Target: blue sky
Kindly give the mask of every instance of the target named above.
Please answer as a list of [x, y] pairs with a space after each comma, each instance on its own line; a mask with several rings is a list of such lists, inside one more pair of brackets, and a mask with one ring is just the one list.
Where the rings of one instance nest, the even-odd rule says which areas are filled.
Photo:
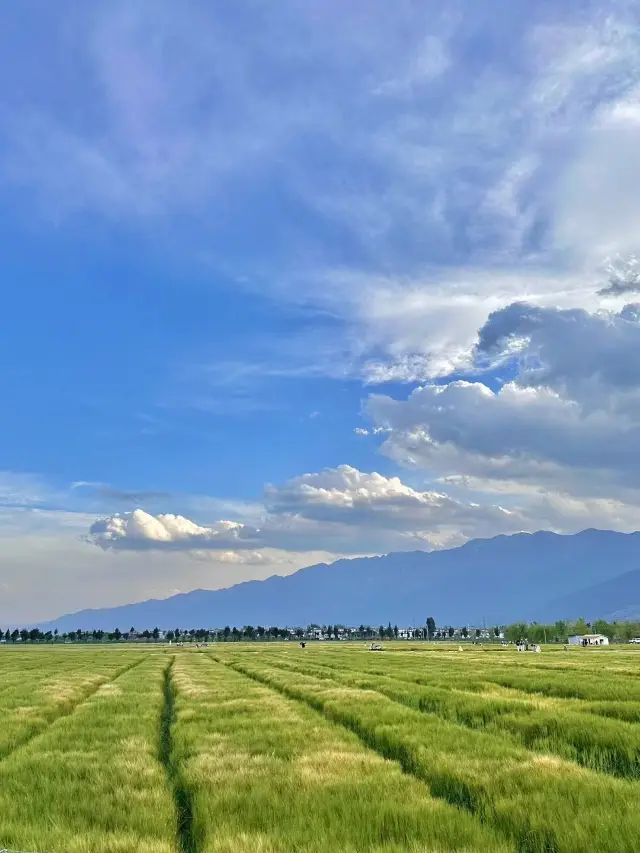
[[0, 223], [4, 283], [0, 330], [0, 449], [0, 621], [37, 620], [82, 607], [107, 605], [201, 587], [215, 588], [342, 556], [457, 545], [471, 537], [547, 528], [570, 533], [588, 526], [637, 528], [638, 342], [636, 250], [640, 219], [640, 13], [632, 2], [383, 2], [379, 0], [213, 4], [201, 0], [104, 2], [24, 0], [5, 9], [0, 37], [6, 72], [0, 82]]

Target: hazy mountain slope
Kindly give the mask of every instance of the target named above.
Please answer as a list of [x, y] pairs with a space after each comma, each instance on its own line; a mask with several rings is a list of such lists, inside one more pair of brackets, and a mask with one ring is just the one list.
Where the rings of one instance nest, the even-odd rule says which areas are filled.
[[586, 596], [578, 609], [583, 616], [594, 618], [627, 605], [625, 582], [612, 586], [605, 608], [597, 598], [591, 599], [585, 591], [590, 587], [617, 579], [640, 565], [640, 533], [622, 534], [609, 531], [587, 530], [573, 536], [561, 536], [548, 532], [502, 536], [487, 540], [473, 540], [458, 548], [445, 551], [397, 553], [382, 557], [340, 560], [330, 565], [321, 564], [307, 567], [285, 578], [276, 576], [215, 591], [198, 590], [163, 600], [153, 600], [104, 610], [86, 611], [59, 618], [45, 627], [64, 630], [101, 628], [106, 630], [151, 627], [209, 627], [229, 625], [292, 625], [312, 622], [356, 624], [421, 623], [432, 614], [438, 623], [499, 623], [521, 619], [554, 619], [563, 606], [574, 610], [580, 602], [570, 598], [584, 589]]
[[620, 619], [625, 620], [640, 619], [640, 569], [635, 569], [613, 578], [580, 590], [551, 602], [548, 610], [551, 619], [576, 618], [586, 614], [610, 620]]

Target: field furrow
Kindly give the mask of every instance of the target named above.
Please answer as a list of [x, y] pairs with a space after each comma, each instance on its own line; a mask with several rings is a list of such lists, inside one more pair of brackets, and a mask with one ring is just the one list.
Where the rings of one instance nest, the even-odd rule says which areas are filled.
[[[623, 778], [640, 779], [640, 726], [617, 719], [597, 719], [586, 717], [581, 702], [574, 700], [540, 702], [507, 695], [481, 695], [477, 693], [426, 686], [387, 676], [368, 675], [348, 666], [341, 669], [315, 665], [305, 661], [280, 660], [276, 657], [265, 656], [266, 661], [281, 668], [363, 689], [376, 691], [393, 700], [426, 713], [432, 713], [459, 725], [497, 735], [532, 750], [553, 754], [591, 769]], [[606, 718], [606, 708], [599, 712]]]
[[[104, 684], [121, 674], [141, 660], [141, 656], [138, 652], [111, 655], [89, 656], [85, 653], [59, 653], [60, 656], [45, 656], [41, 652], [23, 663], [14, 656], [20, 653], [12, 652], [4, 659], [5, 667], [0, 679], [0, 761], [41, 733], [58, 718], [70, 713]], [[21, 665], [8, 667], [7, 663], [17, 663]]]
[[323, 712], [326, 716], [358, 734], [365, 743], [385, 756], [399, 761], [407, 771], [428, 783], [433, 794], [473, 813], [487, 825], [495, 827], [511, 839], [520, 853], [551, 851], [558, 853], [582, 853], [587, 849], [598, 849], [604, 853], [630, 853], [636, 849], [640, 826], [637, 804], [640, 800], [640, 785], [595, 773], [552, 755], [538, 755], [486, 733], [467, 729], [434, 715], [427, 715], [393, 701], [379, 693], [264, 665], [253, 655], [240, 662], [229, 660], [230, 665], [243, 673]]
[[159, 750], [164, 702], [163, 691], [164, 672], [168, 664], [167, 655], [158, 655], [144, 659], [136, 654], [136, 661], [115, 677], [103, 683], [71, 713], [59, 717], [41, 734], [0, 762], [0, 847], [42, 853], [175, 853], [176, 817], [169, 784], [159, 756]]
[[398, 762], [387, 760], [362, 744], [359, 738], [296, 701], [202, 655], [179, 655], [170, 673], [175, 691], [176, 718], [172, 730], [172, 756], [180, 789], [188, 790], [193, 812], [193, 844], [198, 853], [319, 853], [331, 849], [347, 853], [378, 853], [466, 851], [511, 851], [514, 847], [470, 815], [431, 795], [426, 785], [404, 774]]

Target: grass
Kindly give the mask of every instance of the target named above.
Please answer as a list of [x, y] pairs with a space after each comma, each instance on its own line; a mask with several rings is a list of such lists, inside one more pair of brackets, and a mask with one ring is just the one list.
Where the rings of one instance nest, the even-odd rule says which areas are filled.
[[213, 853], [259, 850], [280, 853], [338, 850], [348, 853], [359, 851], [505, 851], [511, 848], [494, 831], [432, 795], [424, 785], [403, 773], [399, 762], [386, 760], [342, 727], [336, 727], [305, 706], [220, 665], [203, 654], [179, 657], [172, 672], [176, 688], [175, 760], [181, 768], [181, 783], [191, 794], [194, 818], [193, 839], [198, 850]]
[[[538, 699], [524, 692], [519, 695], [487, 684], [485, 692], [463, 690], [458, 687], [446, 689], [443, 685], [424, 686], [425, 679], [417, 678], [415, 682], [360, 671], [358, 667], [343, 666], [339, 669], [321, 665], [310, 666], [307, 662], [265, 658], [280, 667], [359, 688], [377, 691], [390, 698], [426, 713], [433, 713], [466, 727], [493, 733], [525, 747], [575, 761], [584, 766], [623, 778], [640, 779], [640, 727], [635, 725], [638, 708], [635, 702], [630, 710], [621, 702], [599, 704], [573, 700]], [[585, 714], [598, 714], [601, 718], [585, 717]]]
[[4, 652], [0, 657], [0, 760], [24, 743], [42, 731], [58, 717], [72, 711], [75, 706], [94, 692], [103, 684], [122, 672], [139, 658], [139, 654], [117, 652], [112, 655], [88, 655], [83, 652], [67, 652]]
[[363, 644], [248, 644], [224, 643], [202, 650], [149, 648], [65, 648], [0, 650], [0, 847], [34, 853], [314, 853], [330, 849], [348, 853], [441, 853], [471, 851], [498, 853], [629, 853], [636, 850], [640, 827], [640, 653], [618, 649], [553, 651], [534, 656], [509, 650], [427, 644], [386, 644], [383, 654], [368, 654]]
[[103, 684], [88, 698], [78, 704], [72, 712], [57, 719], [41, 733], [0, 762], [0, 847], [42, 853], [172, 853], [175, 849], [176, 822], [169, 781], [158, 755], [159, 724], [163, 707], [163, 672], [167, 665], [166, 657], [160, 655], [148, 658], [138, 655], [136, 662], [121, 674]]

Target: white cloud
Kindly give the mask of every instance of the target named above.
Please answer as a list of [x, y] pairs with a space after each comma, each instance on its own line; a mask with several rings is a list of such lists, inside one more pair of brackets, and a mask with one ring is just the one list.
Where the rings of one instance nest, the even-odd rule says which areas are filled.
[[87, 607], [103, 608], [151, 598], [163, 598], [197, 588], [220, 589], [245, 580], [261, 580], [273, 574], [287, 575], [306, 565], [333, 561], [338, 555], [323, 550], [300, 553], [263, 548], [257, 555], [250, 550], [231, 553], [209, 549], [203, 551], [157, 550], [151, 556], [148, 550], [118, 550], [88, 547], [85, 534], [97, 517], [85, 513], [6, 508], [0, 511], [0, 540], [3, 556], [0, 566], [0, 627], [18, 624], [27, 626]]
[[263, 511], [259, 527], [230, 521], [200, 524], [182, 516], [149, 514], [140, 509], [95, 520], [86, 539], [103, 550], [126, 551], [182, 552], [196, 558], [241, 565], [277, 564], [288, 559], [287, 554], [319, 551], [343, 554], [379, 553], [416, 547], [411, 540], [418, 540], [436, 547], [445, 542], [461, 541], [469, 537], [524, 529], [528, 523], [517, 510], [503, 508], [487, 502], [480, 504], [452, 498], [441, 491], [413, 489], [396, 477], [386, 477], [376, 472], [366, 473], [346, 464], [335, 468], [296, 477], [279, 486], [268, 486], [265, 490]]
[[[256, 10], [247, 26], [197, 0], [180, 6], [161, 0], [122, 0], [79, 16], [73, 33], [59, 31], [63, 13], [45, 19], [47, 60], [42, 65], [60, 70], [48, 80], [47, 99], [28, 49], [7, 45], [20, 86], [6, 91], [5, 145], [0, 154], [5, 186], [25, 187], [58, 219], [73, 211], [105, 216], [124, 227], [144, 225], [160, 239], [234, 277], [239, 287], [254, 288], [332, 315], [331, 347], [322, 333], [282, 356], [275, 346], [270, 359], [254, 359], [249, 374], [357, 376], [370, 383], [424, 381], [465, 365], [474, 334], [489, 314], [519, 298], [567, 307], [581, 290], [584, 306], [597, 289], [596, 269], [605, 255], [636, 248], [635, 188], [640, 164], [635, 148], [640, 73], [638, 29], [632, 7], [613, 0], [578, 16], [571, 7], [542, 18], [521, 11], [497, 20], [480, 4], [472, 15], [464, 2], [420, 9], [408, 0], [344, 4], [280, 3], [276, 14]], [[263, 210], [264, 244], [246, 249], [247, 222], [244, 211]], [[491, 64], [468, 46], [492, 39]], [[277, 216], [269, 205], [274, 183], [279, 187]], [[246, 343], [240, 342], [241, 359], [251, 360]], [[228, 247], [242, 245], [237, 258]]]
[[443, 493], [434, 491], [419, 491], [405, 484], [397, 477], [386, 477], [376, 472], [364, 473], [349, 465], [342, 465], [336, 468], [294, 478], [280, 487], [268, 487], [265, 494], [267, 507], [272, 516], [290, 514], [322, 522], [346, 524], [365, 528], [372, 527], [413, 533], [417, 530], [435, 533], [442, 527], [455, 528], [460, 532], [491, 527], [496, 530], [520, 529], [521, 519], [514, 513], [497, 506], [470, 504], [454, 500]]
[[202, 526], [180, 515], [164, 514], [154, 516], [138, 508], [132, 512], [118, 513], [94, 522], [88, 536], [92, 543], [103, 548], [109, 548], [173, 550], [196, 549], [224, 549], [249, 547], [257, 541], [258, 531], [252, 530], [241, 523], [229, 521], [219, 521], [211, 526]]
[[[640, 376], [636, 355], [640, 346], [640, 319], [635, 307], [592, 313], [579, 309], [561, 310], [516, 303], [493, 314], [479, 332], [475, 357], [498, 365], [514, 378], [492, 390], [480, 381], [452, 381], [418, 387], [404, 401], [377, 394], [369, 398], [367, 409], [376, 427], [388, 429], [382, 451], [404, 466], [428, 470], [450, 488], [515, 496], [532, 495], [534, 500], [520, 504], [523, 514], [563, 525], [563, 520], [585, 516], [628, 527], [640, 504], [637, 448], [640, 441]], [[552, 491], [544, 506], [539, 498], [545, 489]]]

